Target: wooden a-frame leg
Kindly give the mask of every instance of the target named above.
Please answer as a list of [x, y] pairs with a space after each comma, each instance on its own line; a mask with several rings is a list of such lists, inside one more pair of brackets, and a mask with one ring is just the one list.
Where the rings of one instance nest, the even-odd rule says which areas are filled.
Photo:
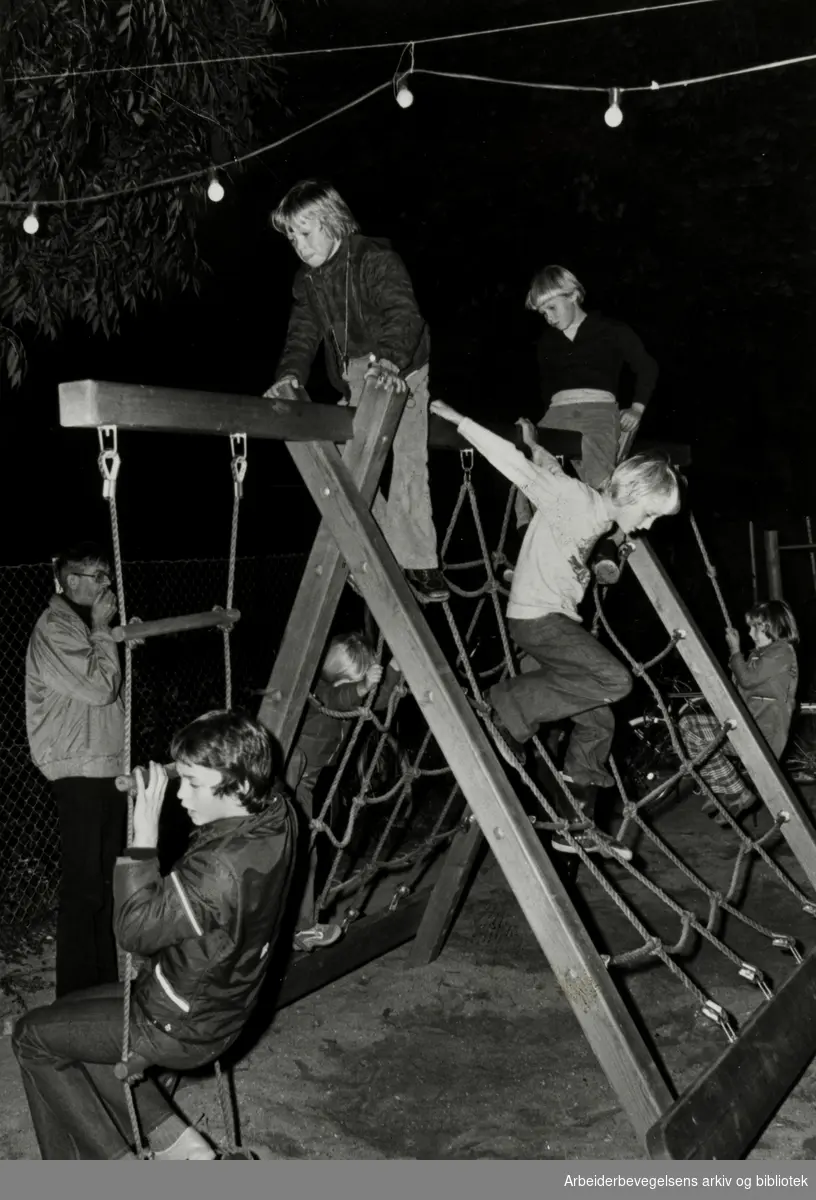
[[479, 824], [475, 819], [471, 819], [468, 830], [457, 832], [447, 852], [440, 875], [435, 885], [409, 953], [408, 965], [412, 967], [430, 965], [440, 954], [470, 885], [475, 876], [481, 852], [485, 850], [485, 843]]
[[554, 867], [540, 842], [497, 757], [374, 520], [333, 445], [306, 443], [288, 447], [319, 509], [395, 657], [418, 704], [516, 898], [588, 1040], [638, 1135], [644, 1140], [647, 1131], [672, 1102], [672, 1091], [599, 955]]
[[727, 677], [665, 571], [646, 537], [636, 539], [635, 548], [628, 558], [628, 563], [664, 625], [670, 633], [682, 632], [676, 648], [691, 671], [714, 714], [720, 722], [733, 721], [734, 725], [728, 735], [758, 793], [773, 816], [786, 815], [781, 830], [812, 886], [816, 888], [816, 830], [806, 809], [796, 796], [750, 714]]
[[[258, 714], [258, 720], [277, 738], [285, 762], [288, 757], [328, 635], [348, 572], [336, 543], [324, 521], [319, 528]], [[366, 384], [355, 414], [355, 436], [344, 448], [343, 460], [367, 505], [372, 501], [404, 407], [405, 396], [375, 388], [372, 382]]]

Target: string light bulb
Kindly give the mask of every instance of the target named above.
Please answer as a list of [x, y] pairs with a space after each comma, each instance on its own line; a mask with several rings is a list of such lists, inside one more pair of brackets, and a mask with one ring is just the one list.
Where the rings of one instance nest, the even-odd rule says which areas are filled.
[[29, 235], [33, 236], [39, 231], [39, 221], [36, 212], [36, 204], [32, 204], [30, 209], [23, 222], [23, 230]]
[[621, 92], [621, 88], [611, 88], [608, 92], [610, 104], [604, 115], [604, 120], [608, 127], [613, 128], [619, 127], [623, 120], [623, 114], [620, 106]]
[[218, 178], [217, 174], [214, 170], [210, 176], [210, 181], [207, 190], [207, 195], [211, 202], [217, 203], [224, 199], [225, 191], [223, 186]]
[[398, 82], [396, 93], [396, 101], [401, 108], [406, 109], [412, 106], [414, 102], [414, 96], [404, 80], [408, 77], [404, 77]]

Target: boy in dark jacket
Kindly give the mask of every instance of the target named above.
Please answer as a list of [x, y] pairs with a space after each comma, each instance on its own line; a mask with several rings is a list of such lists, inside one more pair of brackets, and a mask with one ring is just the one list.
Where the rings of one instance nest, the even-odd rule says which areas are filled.
[[264, 395], [275, 398], [306, 384], [319, 345], [323, 342], [329, 379], [343, 397], [339, 403], [357, 407], [367, 377], [409, 395], [393, 443], [393, 468], [387, 501], [379, 494], [372, 511], [395, 557], [415, 589], [425, 599], [446, 599], [448, 592], [439, 569], [428, 479], [428, 371], [430, 340], [428, 327], [419, 311], [408, 272], [386, 239], [364, 237], [348, 207], [331, 184], [305, 179], [290, 189], [271, 216], [272, 226], [287, 237], [303, 264], [295, 278], [287, 338], [274, 383]]
[[[132, 1056], [148, 1064], [184, 1071], [217, 1059], [237, 1037], [257, 1000], [283, 915], [294, 860], [295, 816], [283, 792], [274, 786], [272, 743], [264, 727], [232, 711], [215, 711], [198, 718], [176, 735], [170, 748], [180, 777], [179, 798], [196, 828], [186, 853], [167, 876], [160, 875], [157, 853], [158, 827], [167, 781], [165, 768], [151, 762], [147, 782], [138, 770], [132, 842], [116, 864], [114, 878], [115, 930], [120, 947], [147, 960], [131, 987], [129, 1043]], [[110, 983], [81, 991], [24, 1015], [16, 1025], [13, 1038], [42, 1159], [114, 1159], [134, 1156], [124, 1086], [114, 1075], [114, 1065], [122, 1058], [123, 986]], [[158, 1085], [148, 1078], [133, 1091], [142, 1131], [157, 1159], [213, 1159], [211, 1145], [179, 1116]]]

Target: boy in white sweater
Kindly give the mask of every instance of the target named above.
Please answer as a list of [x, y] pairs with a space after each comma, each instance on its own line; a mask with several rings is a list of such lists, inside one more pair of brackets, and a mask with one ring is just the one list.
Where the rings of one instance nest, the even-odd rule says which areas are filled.
[[[522, 654], [522, 674], [500, 681], [487, 694], [498, 728], [521, 746], [537, 733], [540, 725], [571, 718], [573, 727], [564, 759], [563, 777], [592, 820], [597, 789], [614, 783], [606, 765], [614, 734], [614, 717], [610, 706], [628, 694], [633, 684], [628, 670], [582, 625], [578, 610], [591, 576], [587, 561], [598, 539], [617, 526], [624, 535], [648, 529], [658, 517], [678, 512], [680, 505], [680, 484], [674, 469], [661, 456], [637, 455], [622, 462], [599, 492], [566, 474], [554, 457], [536, 443], [534, 426], [528, 421], [520, 422], [525, 441], [532, 453], [532, 461], [507, 441], [439, 401], [431, 404], [432, 412], [456, 425], [460, 433], [525, 495], [535, 510], [522, 545], [513, 578], [507, 612], [510, 634]], [[582, 835], [585, 850], [599, 848], [591, 835]], [[572, 843], [553, 840], [553, 848], [573, 852]]]

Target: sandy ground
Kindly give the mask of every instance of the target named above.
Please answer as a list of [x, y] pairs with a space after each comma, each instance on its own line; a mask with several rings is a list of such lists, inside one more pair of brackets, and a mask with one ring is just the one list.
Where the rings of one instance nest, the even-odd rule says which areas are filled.
[[[276, 1159], [642, 1159], [646, 1155], [609, 1085], [494, 859], [487, 857], [440, 958], [427, 968], [408, 968], [406, 945], [280, 1011], [254, 1048], [236, 1065], [235, 1080], [245, 1144], [260, 1144]], [[613, 974], [642, 1016], [676, 1087], [682, 1088], [726, 1048], [724, 1032], [701, 1016], [696, 998], [664, 967], [648, 966]], [[722, 888], [729, 878], [736, 843], [687, 801], [668, 807], [654, 823], [707, 882]], [[810, 1067], [748, 1156], [759, 1161], [816, 1158], [816, 1071]], [[0, 1155], [8, 1160], [39, 1157], [9, 1036], [0, 1038]], [[762, 998], [757, 988], [740, 977], [734, 964], [705, 947], [678, 961], [740, 1024]], [[813, 921], [766, 867], [756, 866], [748, 881], [746, 908], [758, 920], [797, 937], [803, 949], [812, 941]], [[0, 1009], [9, 1015], [53, 998], [53, 941], [21, 961], [7, 963]], [[619, 953], [639, 945], [639, 938], [604, 890], [583, 870], [577, 882], [601, 952]], [[777, 986], [794, 967], [791, 956], [729, 920], [723, 935], [740, 955], [760, 966]], [[604, 872], [621, 886], [649, 927], [675, 942], [679, 923], [647, 888], [627, 880], [622, 868], [611, 865]], [[187, 1116], [220, 1139], [222, 1124], [212, 1078], [186, 1080], [177, 1097]], [[705, 916], [708, 910], [677, 869], [641, 843], [636, 863], [681, 902]], [[786, 872], [803, 884], [805, 879], [785, 846], [776, 857]]]

